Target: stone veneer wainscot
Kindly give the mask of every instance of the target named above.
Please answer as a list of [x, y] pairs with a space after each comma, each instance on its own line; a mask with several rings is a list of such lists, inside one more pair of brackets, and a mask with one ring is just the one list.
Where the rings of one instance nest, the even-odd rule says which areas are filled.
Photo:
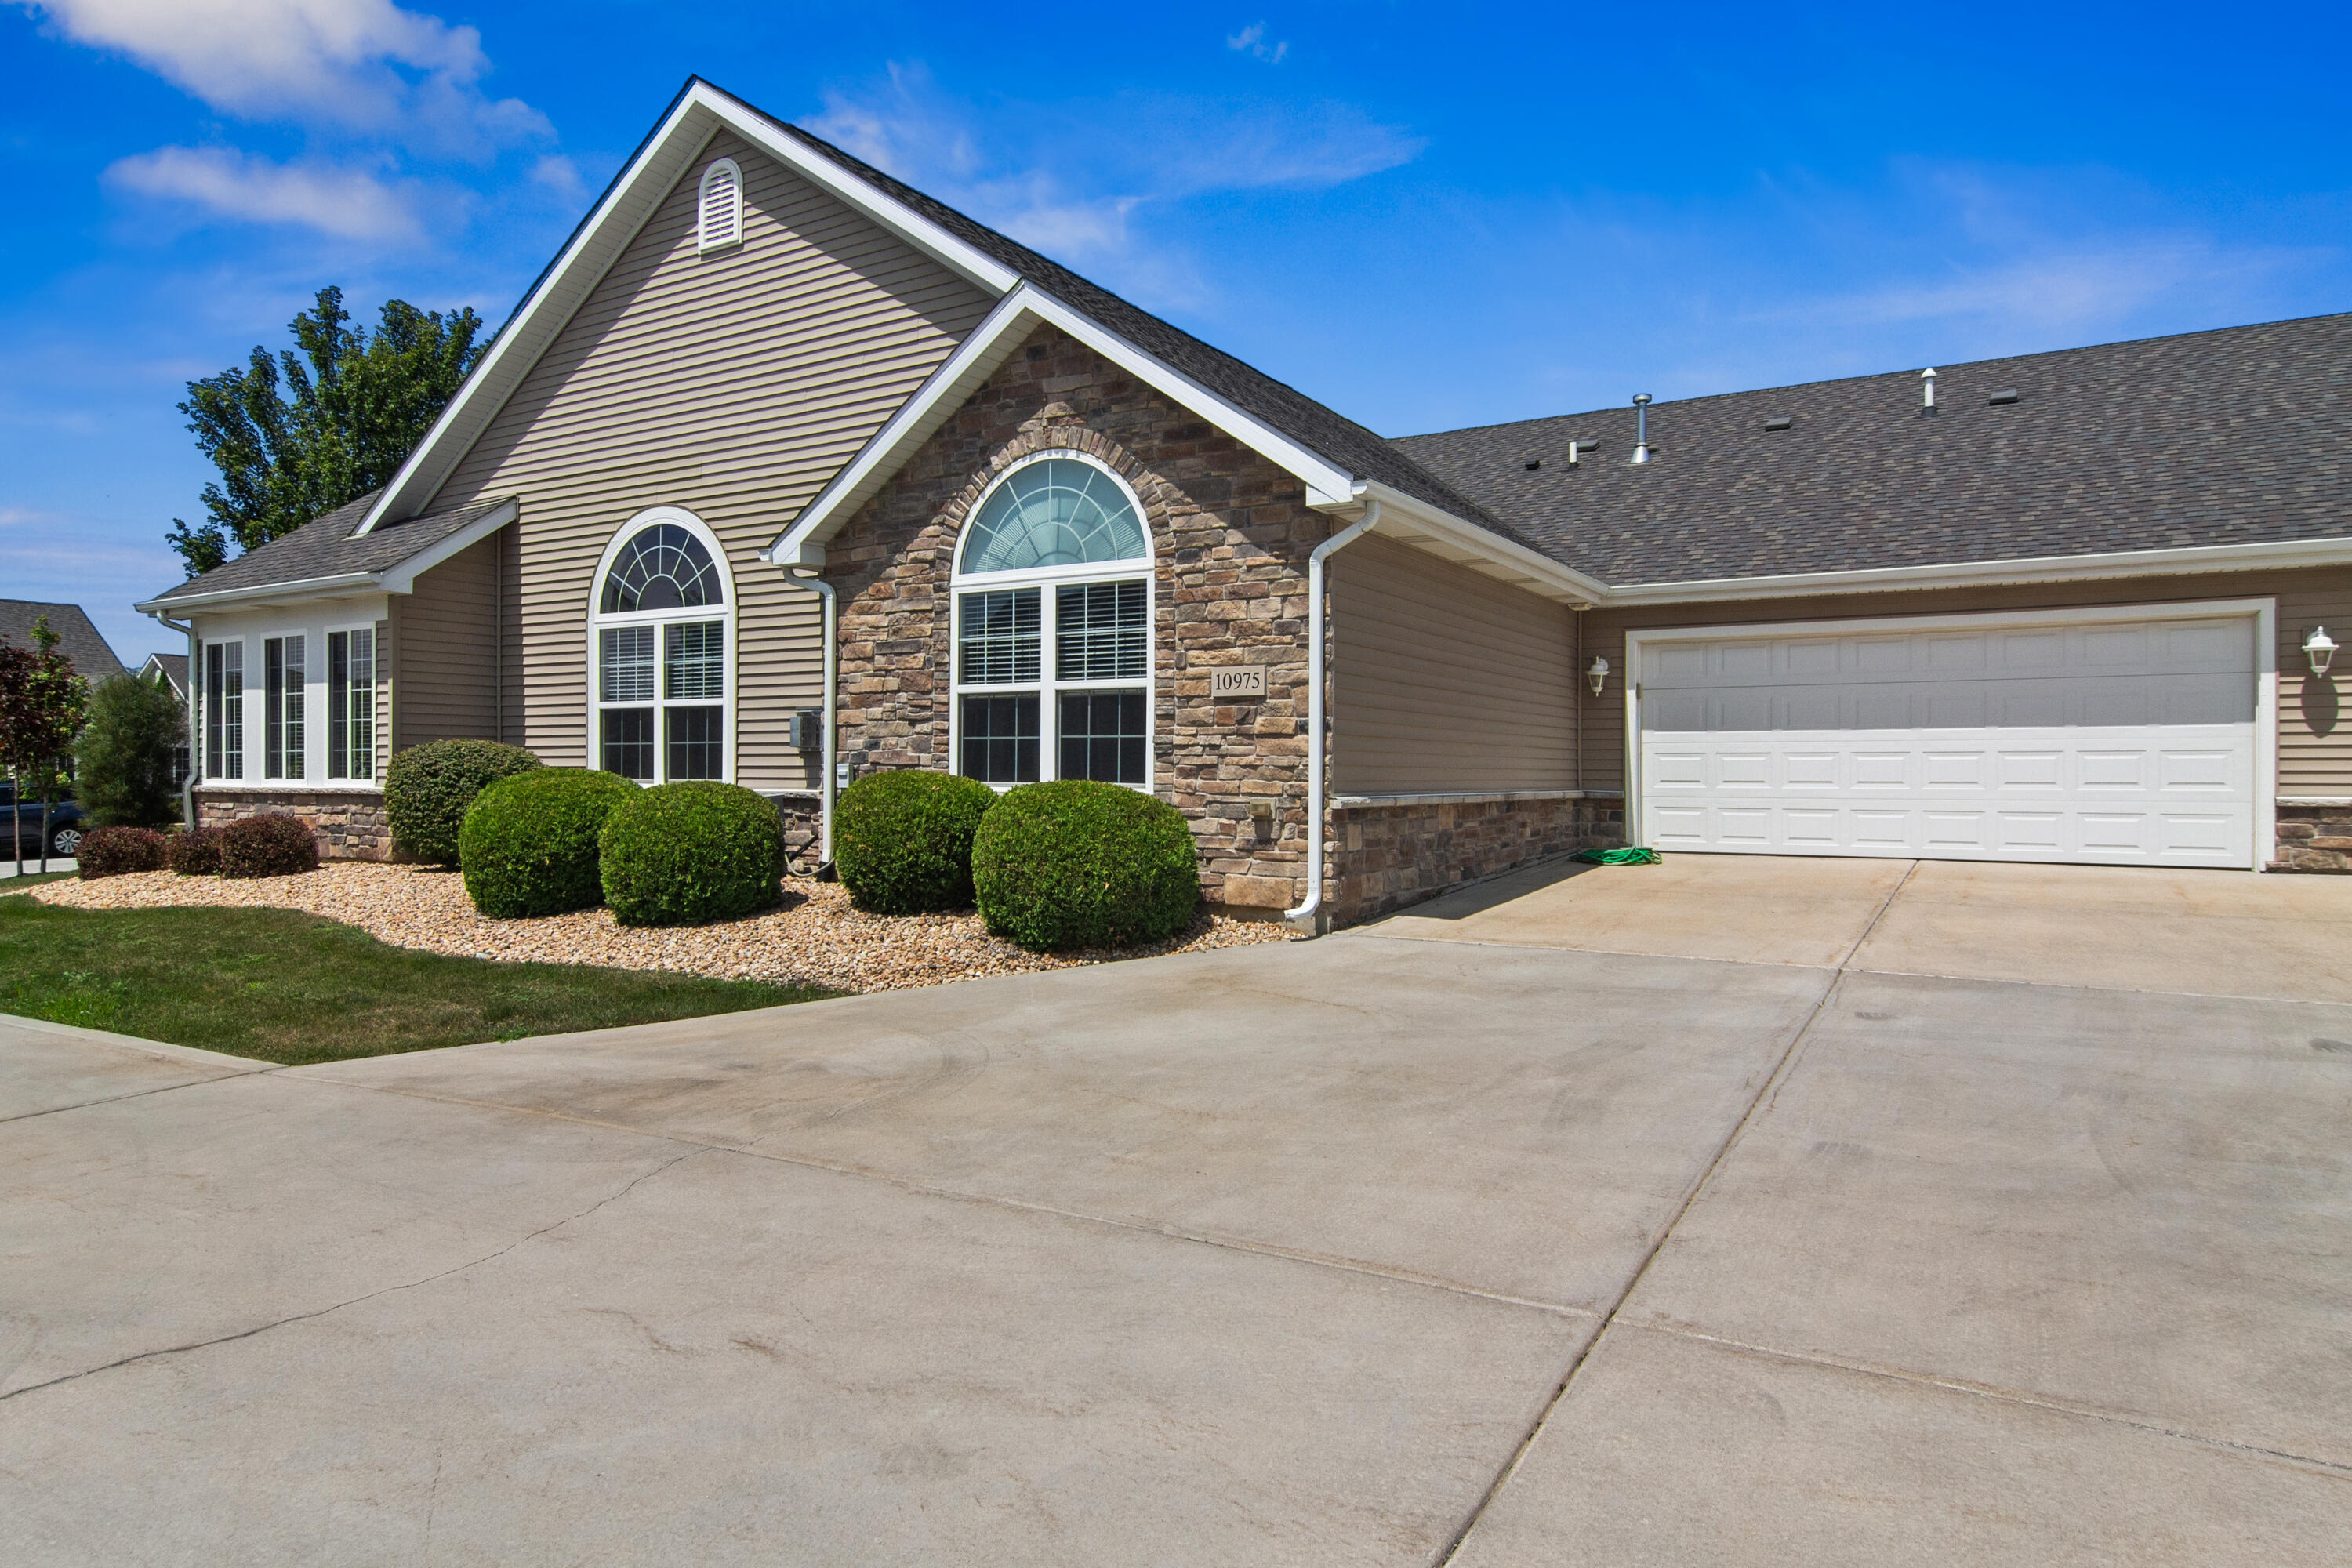
[[209, 785], [199, 788], [195, 795], [199, 826], [218, 826], [241, 818], [271, 814], [292, 815], [308, 824], [319, 839], [321, 858], [384, 860], [391, 857], [391, 843], [383, 795], [376, 791], [332, 791], [243, 790]]

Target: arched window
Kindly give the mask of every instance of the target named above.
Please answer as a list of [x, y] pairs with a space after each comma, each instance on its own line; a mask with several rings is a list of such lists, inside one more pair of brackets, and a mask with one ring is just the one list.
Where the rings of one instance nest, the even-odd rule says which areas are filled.
[[706, 254], [740, 244], [742, 238], [741, 177], [740, 167], [732, 159], [721, 158], [709, 164], [702, 174], [698, 198], [698, 254]]
[[1004, 472], [975, 508], [959, 547], [955, 572], [954, 748], [956, 772], [1000, 785], [1054, 779], [1083, 778], [1151, 787], [1153, 585], [1148, 531], [1135, 493], [1106, 466], [1074, 453], [1034, 456]]
[[646, 783], [732, 778], [730, 717], [734, 687], [732, 595], [719, 542], [698, 520], [677, 508], [656, 508], [635, 517], [615, 537], [600, 565], [591, 620], [593, 765]]

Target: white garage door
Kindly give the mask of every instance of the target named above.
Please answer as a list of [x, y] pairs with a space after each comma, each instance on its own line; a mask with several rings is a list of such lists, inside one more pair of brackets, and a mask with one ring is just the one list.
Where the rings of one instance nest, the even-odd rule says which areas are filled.
[[2246, 868], [2256, 863], [2258, 623], [2253, 614], [2193, 616], [2136, 611], [2146, 618], [1856, 624], [1828, 632], [1729, 636], [1643, 633], [1633, 655], [1640, 763], [1639, 833], [1661, 849]]

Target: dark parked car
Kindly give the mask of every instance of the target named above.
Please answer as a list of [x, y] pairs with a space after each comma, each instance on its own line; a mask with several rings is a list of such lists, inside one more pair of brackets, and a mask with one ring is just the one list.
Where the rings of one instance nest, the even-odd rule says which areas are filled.
[[[37, 797], [18, 802], [14, 782], [0, 777], [0, 824], [12, 824], [16, 833], [15, 853], [25, 858], [37, 858], [41, 853], [42, 804]], [[72, 858], [78, 852], [80, 839], [90, 825], [84, 820], [82, 809], [68, 795], [54, 802], [51, 805], [48, 854], [53, 858]], [[0, 855], [11, 852], [5, 837], [0, 837]]]

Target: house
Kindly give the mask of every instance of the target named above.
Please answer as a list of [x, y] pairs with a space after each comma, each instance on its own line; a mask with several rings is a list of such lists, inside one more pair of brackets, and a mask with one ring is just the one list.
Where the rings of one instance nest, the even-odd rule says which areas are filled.
[[123, 672], [124, 666], [79, 605], [0, 598], [0, 636], [22, 649], [34, 647], [34, 622], [45, 617], [50, 629], [58, 635], [58, 651], [71, 662], [76, 672], [95, 682]]
[[392, 751], [441, 736], [492, 736], [645, 781], [726, 778], [774, 798], [799, 854], [824, 857], [834, 792], [873, 768], [950, 768], [995, 784], [1086, 776], [1153, 791], [1191, 820], [1208, 897], [1230, 909], [1344, 922], [1542, 856], [1628, 837], [1671, 849], [2343, 870], [2351, 844], [2320, 830], [2352, 795], [2352, 742], [2338, 728], [2322, 627], [2352, 625], [2352, 538], [2342, 466], [2352, 316], [2326, 318], [1388, 440], [800, 130], [694, 79], [537, 282], [436, 426], [388, 486], [140, 606], [192, 632], [206, 819], [274, 808], [307, 815], [340, 854], [385, 852], [380, 781]]

